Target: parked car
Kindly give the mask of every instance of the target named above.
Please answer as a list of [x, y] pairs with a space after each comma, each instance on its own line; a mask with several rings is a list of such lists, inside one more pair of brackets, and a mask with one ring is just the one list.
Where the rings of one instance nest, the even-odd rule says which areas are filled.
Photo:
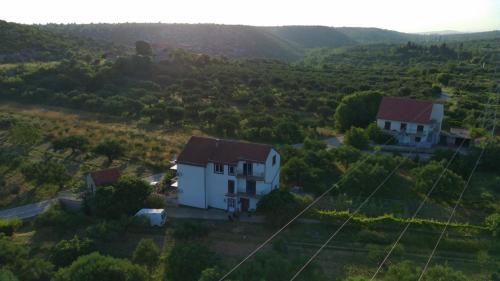
[[151, 226], [163, 226], [165, 223], [167, 218], [167, 214], [165, 209], [149, 209], [145, 208], [140, 210], [134, 215], [137, 216], [141, 216], [146, 217], [149, 221]]

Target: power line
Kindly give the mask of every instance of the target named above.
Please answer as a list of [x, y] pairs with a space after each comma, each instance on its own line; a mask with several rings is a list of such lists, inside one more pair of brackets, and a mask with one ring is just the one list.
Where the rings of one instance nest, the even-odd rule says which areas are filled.
[[387, 254], [384, 258], [373, 275], [370, 280], [374, 280], [376, 276], [379, 272], [402, 238], [411, 224], [425, 204], [428, 198], [432, 193], [441, 179], [447, 171], [451, 163], [454, 159], [463, 145], [466, 139], [464, 139], [454, 153], [448, 162], [446, 166], [440, 174], [438, 178], [434, 183], [430, 190], [426, 194], [424, 198], [408, 222], [403, 230], [400, 234], [395, 242], [392, 246]]
[[[224, 275], [218, 281], [222, 281], [249, 259], [253, 256], [271, 241], [279, 234], [284, 230], [292, 223], [313, 206], [320, 200], [336, 187], [338, 188], [340, 183], [344, 178], [366, 162], [369, 158], [368, 156], [357, 163], [357, 165], [348, 170], [342, 177], [343, 178], [339, 180], [318, 197], [295, 216], [292, 219], [279, 229], [243, 259]], [[424, 107], [426, 108], [414, 117], [417, 118], [424, 113], [430, 108], [432, 108], [433, 104], [428, 105], [430, 106]], [[389, 138], [383, 145], [387, 144], [392, 140]]]
[[[334, 232], [308, 260], [294, 275], [290, 280], [291, 281], [295, 280], [320, 253], [329, 243], [344, 227], [351, 219], [355, 217], [362, 208], [375, 194], [392, 176], [402, 165], [404, 163], [401, 161], [388, 175], [372, 192], [357, 208], [349, 217], [346, 221], [344, 221], [340, 227]], [[416, 147], [410, 152], [409, 156], [413, 153], [416, 148]]]
[[[451, 214], [448, 219], [430, 255], [427, 260], [425, 265], [419, 277], [418, 281], [422, 279], [426, 272], [431, 261], [434, 256], [437, 249], [451, 221], [455, 214], [456, 210], [464, 195], [476, 170], [485, 151], [485, 145], [483, 147], [480, 154], [472, 170], [462, 191], [458, 199], [455, 204]], [[496, 122], [497, 112], [496, 108], [494, 112], [493, 123], [493, 127], [491, 131], [491, 134], [494, 138], [495, 134]], [[498, 102], [498, 96], [497, 98], [497, 104]]]
[[[440, 174], [438, 178], [434, 183], [430, 190], [429, 190], [424, 198], [413, 215], [404, 228], [382, 261], [377, 268], [376, 272], [372, 276], [370, 280], [373, 281], [376, 277], [386, 262], [389, 257], [392, 253], [401, 240], [404, 235], [409, 228], [412, 222], [416, 217], [434, 190], [441, 179], [448, 170], [449, 167], [463, 145], [466, 139], [463, 139], [460, 145], [454, 153], [448, 162], [446, 166]], [[484, 114], [486, 115], [486, 111]]]

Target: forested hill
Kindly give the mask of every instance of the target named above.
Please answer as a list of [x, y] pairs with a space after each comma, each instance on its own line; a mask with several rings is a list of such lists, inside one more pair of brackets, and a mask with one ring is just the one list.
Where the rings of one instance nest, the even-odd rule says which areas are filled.
[[277, 27], [264, 27], [262, 28], [289, 42], [304, 49], [305, 48], [323, 48], [327, 47], [332, 48], [356, 45], [359, 43], [340, 31], [338, 29], [324, 26], [281, 26]]
[[302, 50], [297, 46], [264, 29], [252, 26], [232, 25], [200, 24], [170, 24], [148, 23], [126, 23], [122, 24], [108, 24], [62, 25], [56, 24], [44, 26], [45, 30], [91, 38], [101, 41], [111, 42], [126, 46], [133, 46], [138, 39], [150, 42], [157, 51], [167, 48], [182, 48], [193, 52], [237, 58], [242, 57], [252, 57], [271, 58], [287, 60], [299, 58], [302, 54]]
[[64, 35], [54, 33], [33, 25], [25, 25], [7, 22], [0, 20], [0, 63], [40, 61], [53, 61], [72, 57], [75, 55], [84, 56], [86, 53], [94, 55], [97, 53], [109, 52], [116, 49], [110, 45], [106, 46], [97, 43], [85, 38]]

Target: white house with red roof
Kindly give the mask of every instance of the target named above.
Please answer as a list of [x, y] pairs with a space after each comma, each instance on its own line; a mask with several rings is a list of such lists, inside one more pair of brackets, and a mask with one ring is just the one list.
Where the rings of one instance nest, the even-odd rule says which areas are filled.
[[383, 97], [377, 115], [377, 126], [382, 129], [392, 134], [398, 141], [402, 145], [409, 145], [423, 147], [430, 147], [438, 143], [440, 139], [441, 128], [444, 115], [444, 108], [442, 104], [434, 103], [430, 101], [425, 101], [405, 98], [389, 97]]
[[177, 181], [174, 185], [178, 190], [178, 204], [201, 208], [215, 208], [235, 212], [255, 211], [258, 201], [262, 196], [279, 187], [280, 165], [280, 154], [270, 145], [204, 137], [192, 136], [176, 160]]

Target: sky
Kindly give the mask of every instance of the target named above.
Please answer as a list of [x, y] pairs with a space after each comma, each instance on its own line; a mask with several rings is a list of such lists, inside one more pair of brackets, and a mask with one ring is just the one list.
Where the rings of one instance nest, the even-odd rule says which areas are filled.
[[0, 7], [0, 19], [13, 22], [30, 24], [57, 23], [110, 23], [133, 22], [193, 23], [239, 24], [265, 26], [288, 25], [308, 25], [374, 27], [389, 29], [405, 32], [424, 32], [450, 30], [470, 32], [500, 29], [500, 0], [248, 0], [244, 1], [238, 0], [9, 0], [2, 0]]

